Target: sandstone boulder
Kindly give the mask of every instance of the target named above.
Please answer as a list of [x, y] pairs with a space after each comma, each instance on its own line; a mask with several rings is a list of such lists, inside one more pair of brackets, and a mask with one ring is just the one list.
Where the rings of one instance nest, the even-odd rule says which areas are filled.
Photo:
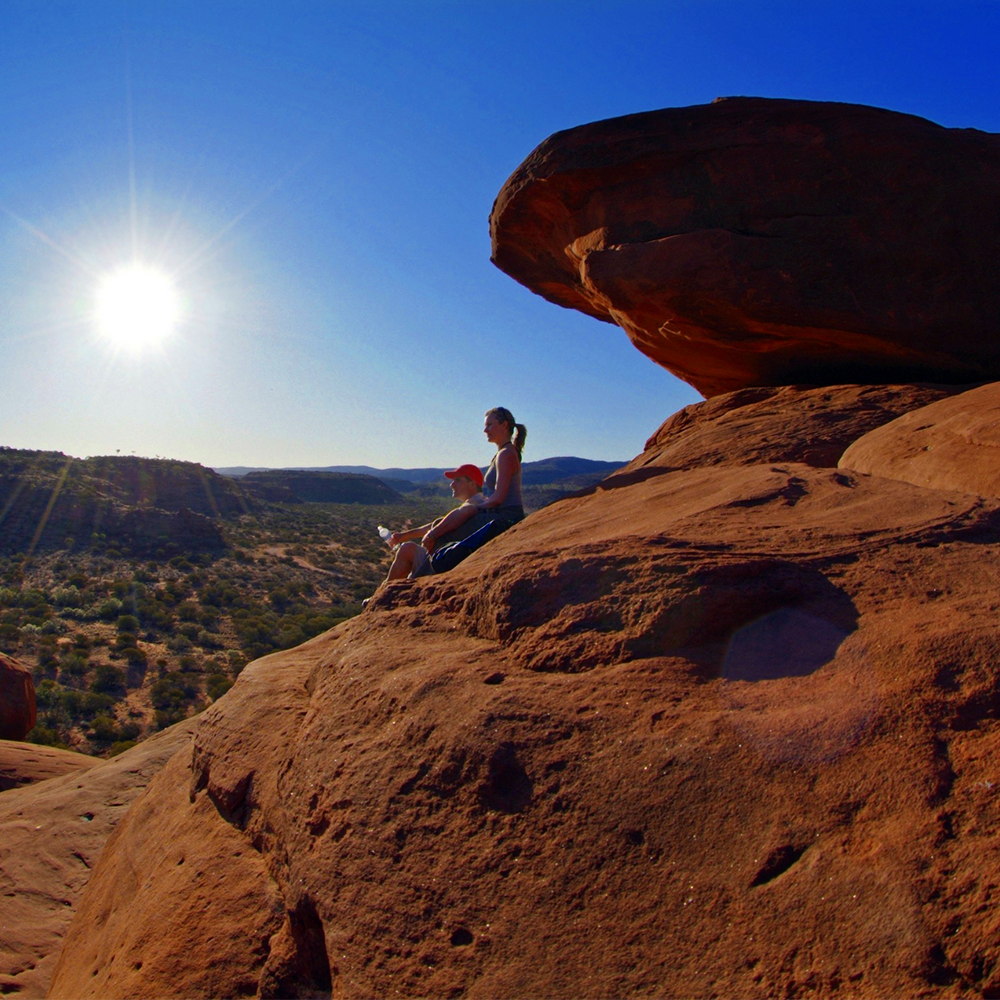
[[986, 496], [1000, 496], [1000, 383], [991, 383], [911, 411], [861, 437], [848, 448], [840, 460], [841, 467], [933, 488], [965, 492]]
[[0, 653], [0, 740], [21, 740], [35, 726], [37, 714], [34, 686], [30, 670], [7, 655]]
[[[1000, 921], [991, 902], [1000, 890], [1000, 736], [995, 605], [1000, 599], [1000, 501], [831, 467], [850, 434], [928, 402], [930, 390], [883, 387], [863, 420], [865, 391], [849, 386], [829, 391], [791, 390], [694, 409], [655, 436], [657, 460], [535, 513], [445, 576], [388, 586], [361, 615], [305, 645], [252, 663], [229, 693], [200, 717], [192, 753], [175, 756], [120, 823], [80, 901], [51, 985], [53, 997], [258, 995], [266, 996], [987, 996], [1000, 994]], [[689, 435], [716, 448], [712, 424], [740, 420], [736, 460], [694, 462]], [[805, 463], [799, 417], [823, 433], [821, 464]], [[841, 408], [853, 432], [829, 433]]]
[[[78, 899], [113, 829], [136, 797], [171, 757], [190, 743], [194, 719], [174, 726], [110, 760], [91, 759], [88, 765], [76, 760], [68, 772], [0, 792], [0, 995], [32, 1000], [45, 996], [63, 937]], [[39, 767], [66, 768], [68, 757], [83, 757], [37, 747]], [[23, 753], [17, 770], [22, 776], [27, 765]], [[17, 753], [17, 744], [6, 744], [11, 757]]]
[[51, 747], [5, 740], [0, 740], [0, 791], [45, 780], [65, 774], [91, 768], [101, 763], [100, 759], [83, 754]]
[[858, 105], [733, 97], [707, 105], [635, 114], [558, 132], [541, 144], [516, 170], [498, 195], [491, 217], [494, 262], [505, 272], [551, 301], [621, 325], [638, 349], [708, 396], [749, 386], [809, 383], [916, 381], [971, 383], [1000, 378], [1000, 286], [991, 269], [1000, 252], [1000, 136], [967, 129], [947, 129], [913, 116]]
[[864, 386], [866, 385], [761, 387], [722, 394], [702, 403], [686, 406], [669, 418], [646, 443], [644, 452], [622, 469], [620, 475], [636, 476], [651, 468], [676, 470], [697, 468], [709, 465], [795, 461], [819, 468], [836, 466], [846, 448], [867, 432], [893, 421], [896, 417], [961, 391], [959, 387], [920, 385]]

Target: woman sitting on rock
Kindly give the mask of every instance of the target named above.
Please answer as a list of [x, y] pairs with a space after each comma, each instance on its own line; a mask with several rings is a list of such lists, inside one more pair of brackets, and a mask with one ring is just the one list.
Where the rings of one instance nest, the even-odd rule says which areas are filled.
[[[484, 434], [498, 449], [484, 478], [476, 466], [464, 465], [444, 474], [452, 480], [452, 493], [463, 504], [429, 525], [390, 535], [386, 542], [391, 545], [399, 545], [385, 582], [443, 572], [452, 568], [477, 549], [524, 517], [521, 482], [521, 454], [526, 438], [526, 426], [516, 423], [509, 410], [499, 407], [485, 413]], [[488, 495], [480, 494], [480, 487], [489, 491]], [[412, 539], [422, 538], [422, 544], [418, 545]]]
[[[484, 496], [474, 496], [468, 503], [452, 511], [428, 530], [422, 538], [422, 547], [431, 555], [420, 568], [413, 571], [412, 576], [443, 572], [452, 568], [477, 549], [524, 518], [521, 473], [521, 457], [527, 434], [525, 425], [516, 423], [511, 412], [504, 407], [496, 407], [485, 413], [484, 432], [488, 441], [496, 446], [497, 451], [487, 471], [483, 485]], [[466, 526], [471, 520], [475, 529], [460, 541], [445, 535]]]

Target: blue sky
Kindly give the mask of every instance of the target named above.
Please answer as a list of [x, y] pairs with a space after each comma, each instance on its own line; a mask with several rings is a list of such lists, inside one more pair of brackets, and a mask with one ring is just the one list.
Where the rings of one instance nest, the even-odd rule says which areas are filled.
[[[1000, 131], [997, 55], [1000, 3], [834, 2], [478, 0], [459, 2], [72, 2], [5, 0], [0, 5], [0, 132], [5, 140], [0, 165], [0, 444], [88, 455], [116, 453], [176, 457], [213, 465], [437, 465], [489, 459], [481, 428], [485, 408], [505, 404], [529, 427], [529, 459], [568, 454], [605, 459], [630, 459], [664, 418], [699, 395], [635, 351], [621, 330], [545, 303], [489, 264], [488, 212], [504, 180], [535, 146], [554, 131], [601, 118], [739, 94], [865, 103], [921, 115], [947, 126]], [[173, 275], [184, 313], [175, 334], [153, 350], [117, 351], [97, 332], [92, 316], [97, 285], [134, 254]]]

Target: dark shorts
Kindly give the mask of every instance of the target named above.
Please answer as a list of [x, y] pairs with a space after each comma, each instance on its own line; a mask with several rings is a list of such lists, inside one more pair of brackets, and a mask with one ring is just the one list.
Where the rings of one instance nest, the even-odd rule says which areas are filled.
[[423, 576], [432, 573], [442, 573], [453, 568], [475, 551], [524, 518], [523, 508], [500, 508], [494, 511], [481, 511], [475, 516], [484, 520], [484, 524], [467, 537], [461, 540], [447, 543], [435, 549], [412, 576]]

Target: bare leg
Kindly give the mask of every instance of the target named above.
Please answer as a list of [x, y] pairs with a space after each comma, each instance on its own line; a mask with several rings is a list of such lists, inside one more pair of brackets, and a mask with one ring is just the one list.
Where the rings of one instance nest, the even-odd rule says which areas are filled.
[[416, 542], [404, 542], [397, 548], [393, 562], [386, 578], [386, 582], [402, 579], [408, 576], [412, 569], [414, 557], [418, 546]]

